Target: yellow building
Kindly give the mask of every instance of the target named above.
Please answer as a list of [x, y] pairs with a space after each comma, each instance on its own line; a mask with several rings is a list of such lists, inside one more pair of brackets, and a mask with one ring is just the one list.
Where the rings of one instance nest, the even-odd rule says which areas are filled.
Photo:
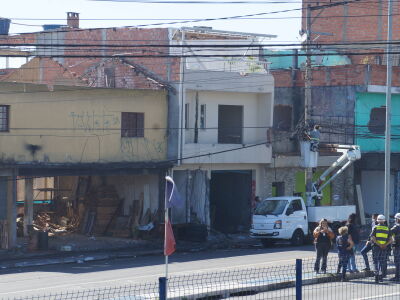
[[[25, 236], [38, 210], [51, 210], [60, 217], [65, 217], [70, 220], [80, 219], [82, 234], [105, 234], [130, 236], [134, 228], [154, 222], [160, 214], [159, 208], [163, 200], [163, 189], [162, 178], [173, 163], [167, 159], [167, 139], [168, 95], [171, 90], [162, 83], [158, 84], [157, 78], [149, 78], [148, 74], [131, 74], [144, 88], [128, 86], [117, 87], [108, 80], [100, 85], [93, 84], [91, 74], [77, 78], [64, 70], [57, 75], [51, 74], [52, 82], [43, 80], [43, 68], [37, 68], [34, 73], [30, 67], [41, 62], [35, 58], [23, 67], [13, 72], [0, 83], [0, 226], [7, 226], [7, 236], [0, 236], [1, 247], [15, 247], [17, 230], [15, 221], [17, 214], [24, 215]], [[116, 218], [125, 218], [129, 227], [118, 231]], [[110, 67], [103, 64], [94, 67], [92, 71], [97, 74], [96, 68], [103, 70]], [[110, 201], [104, 205], [101, 201]]]

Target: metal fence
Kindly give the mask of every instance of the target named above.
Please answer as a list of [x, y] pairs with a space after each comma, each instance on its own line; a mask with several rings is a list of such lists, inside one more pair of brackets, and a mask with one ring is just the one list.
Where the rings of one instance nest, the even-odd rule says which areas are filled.
[[[159, 282], [86, 290], [73, 291], [49, 295], [36, 295], [11, 299], [18, 300], [73, 300], [77, 299], [100, 300], [133, 300], [164, 299], [164, 288], [167, 288], [167, 299], [185, 300], [194, 299], [294, 299], [298, 300], [303, 299], [325, 300], [342, 299], [346, 300], [353, 299], [361, 300], [374, 299], [400, 299], [400, 284], [389, 280], [394, 274], [393, 256], [388, 263], [387, 276], [380, 282], [376, 283], [374, 273], [370, 271], [361, 271], [365, 266], [362, 255], [356, 255], [356, 264], [359, 272], [347, 272], [345, 282], [337, 271], [339, 259], [336, 253], [330, 252], [328, 258], [326, 273], [315, 273], [315, 259], [298, 259], [291, 264], [279, 265], [279, 263], [244, 269], [233, 269], [217, 271], [212, 273], [201, 273], [182, 276], [173, 276], [168, 279], [168, 284], [164, 285], [165, 279], [161, 278]], [[369, 260], [373, 268], [373, 261], [370, 252]]]

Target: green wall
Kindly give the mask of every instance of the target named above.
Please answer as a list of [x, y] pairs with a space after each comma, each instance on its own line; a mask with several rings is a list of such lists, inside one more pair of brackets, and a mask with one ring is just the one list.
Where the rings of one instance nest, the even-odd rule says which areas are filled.
[[[355, 114], [355, 126], [356, 139], [355, 137], [356, 144], [360, 146], [362, 152], [384, 152], [384, 134], [377, 134], [370, 131], [367, 124], [370, 122], [370, 116], [372, 108], [377, 108], [385, 106], [386, 98], [386, 94], [376, 93], [357, 93], [356, 97]], [[394, 152], [400, 152], [400, 95], [392, 95], [392, 130], [391, 134], [392, 138], [391, 150]]]
[[[306, 201], [305, 196], [305, 173], [303, 172], [298, 172], [297, 171], [296, 176], [295, 193], [302, 193], [304, 201]], [[323, 197], [321, 203], [321, 205], [331, 205], [331, 184], [329, 184], [324, 188], [323, 193]], [[315, 182], [322, 173], [322, 171], [318, 171], [313, 174], [313, 179]]]

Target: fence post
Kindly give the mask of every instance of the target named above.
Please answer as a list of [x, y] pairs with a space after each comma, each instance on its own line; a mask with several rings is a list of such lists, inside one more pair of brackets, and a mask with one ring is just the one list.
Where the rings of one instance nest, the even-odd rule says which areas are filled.
[[296, 300], [302, 300], [302, 259], [296, 259]]
[[160, 277], [159, 280], [159, 300], [167, 300], [167, 293], [166, 286], [167, 278], [165, 277]]

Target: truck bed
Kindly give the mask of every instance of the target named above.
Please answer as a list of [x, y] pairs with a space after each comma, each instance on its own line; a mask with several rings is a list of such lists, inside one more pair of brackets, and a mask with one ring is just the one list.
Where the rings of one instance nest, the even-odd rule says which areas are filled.
[[308, 222], [319, 222], [323, 218], [327, 219], [329, 223], [338, 222], [342, 222], [347, 220], [350, 214], [356, 212], [356, 205], [347, 205], [345, 206], [325, 206], [311, 207], [307, 207], [308, 217]]

